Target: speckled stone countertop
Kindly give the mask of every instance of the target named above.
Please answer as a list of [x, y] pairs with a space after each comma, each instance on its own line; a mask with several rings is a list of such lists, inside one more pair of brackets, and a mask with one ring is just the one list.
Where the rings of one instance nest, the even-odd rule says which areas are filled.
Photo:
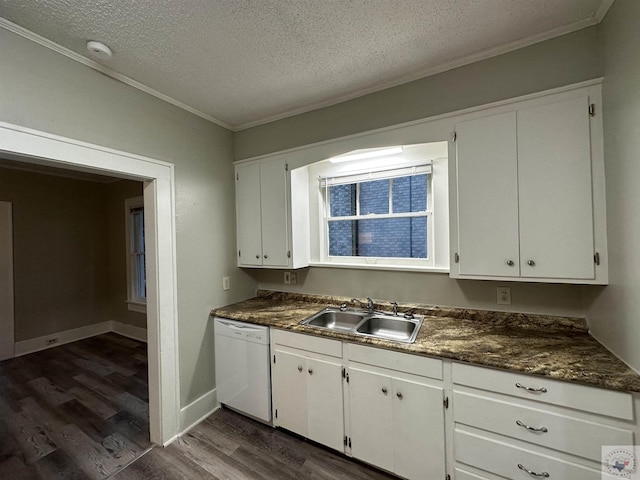
[[[415, 342], [409, 344], [299, 325], [300, 321], [329, 306], [338, 306], [344, 303], [353, 306], [348, 298], [265, 291], [258, 291], [258, 297], [212, 310], [211, 315], [302, 333], [339, 339], [414, 354], [444, 358], [480, 365], [504, 369], [615, 390], [640, 392], [640, 376], [618, 359], [590, 335], [585, 320], [580, 318], [549, 316], [440, 307], [405, 303], [398, 308], [402, 312], [412, 309], [425, 317]], [[376, 303], [376, 310], [389, 310], [389, 304]]]

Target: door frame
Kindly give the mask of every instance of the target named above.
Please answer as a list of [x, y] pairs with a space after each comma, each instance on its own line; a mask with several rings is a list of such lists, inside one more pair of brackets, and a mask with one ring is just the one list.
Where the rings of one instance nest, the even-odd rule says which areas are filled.
[[0, 284], [2, 287], [0, 290], [0, 322], [0, 360], [13, 358], [15, 354], [14, 335], [14, 287], [13, 264], [13, 236], [12, 213], [12, 202], [0, 201], [0, 231], [6, 232], [6, 235], [0, 235]]
[[175, 195], [174, 165], [154, 159], [112, 149], [0, 121], [0, 153], [10, 159], [119, 177], [144, 182], [144, 197], [146, 244], [147, 292], [147, 314], [150, 438], [153, 443], [164, 445], [171, 443], [178, 434], [180, 405], [179, 386], [176, 258]]

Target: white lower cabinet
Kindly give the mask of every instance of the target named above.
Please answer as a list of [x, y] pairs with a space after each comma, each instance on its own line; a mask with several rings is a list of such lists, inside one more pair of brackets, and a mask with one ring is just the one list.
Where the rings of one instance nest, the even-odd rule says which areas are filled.
[[[272, 389], [274, 413], [274, 424], [334, 449], [344, 451], [343, 383], [341, 359], [319, 354], [315, 351], [295, 349], [288, 346], [276, 344], [272, 351]], [[301, 347], [310, 348], [303, 342], [305, 336], [301, 335]], [[316, 345], [323, 346], [314, 339]], [[336, 342], [330, 339], [325, 342]]]
[[638, 433], [636, 418], [637, 400], [629, 393], [607, 390], [510, 372], [454, 363], [452, 369], [453, 391], [453, 438], [456, 480], [506, 478], [514, 480], [536, 478], [571, 480], [600, 480], [608, 477], [601, 472], [602, 445], [633, 446]]
[[350, 428], [351, 452], [353, 457], [380, 467], [407, 479], [439, 479], [445, 476], [443, 389], [425, 384], [417, 380], [408, 380], [397, 377], [398, 372], [388, 371], [384, 373], [377, 373], [350, 366], [349, 372]]
[[609, 477], [601, 473], [601, 447], [605, 445], [626, 446], [635, 445], [640, 434], [637, 420], [640, 409], [640, 396], [503, 370], [481, 367], [318, 337], [271, 329], [274, 424], [408, 480], [527, 480], [533, 478], [568, 480], [600, 480]]
[[271, 333], [272, 363], [272, 389], [275, 426], [281, 427], [370, 464], [410, 480], [445, 479], [444, 389], [442, 383], [442, 361], [435, 359], [363, 346], [343, 343], [339, 341], [272, 329]]

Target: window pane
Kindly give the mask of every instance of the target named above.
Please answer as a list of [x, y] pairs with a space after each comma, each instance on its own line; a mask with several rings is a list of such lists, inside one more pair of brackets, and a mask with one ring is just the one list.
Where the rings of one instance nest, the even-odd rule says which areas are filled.
[[348, 184], [346, 185], [340, 185], [329, 187], [330, 203], [330, 216], [332, 217], [349, 216], [356, 215], [356, 184]]
[[329, 256], [356, 256], [356, 244], [355, 242], [357, 229], [356, 226], [356, 221], [330, 221], [328, 225], [329, 229]]
[[145, 254], [137, 254], [136, 257], [136, 266], [135, 264], [136, 272], [136, 282], [135, 286], [136, 292], [135, 292], [138, 298], [146, 298], [146, 291], [145, 258]]
[[329, 256], [354, 256], [408, 258], [427, 258], [427, 217], [417, 217], [415, 218], [399, 218], [377, 219], [350, 221], [329, 221]]
[[401, 213], [425, 211], [427, 207], [427, 174], [421, 175], [407, 176], [393, 179], [392, 187], [393, 213]]
[[384, 214], [389, 213], [389, 180], [378, 180], [374, 181], [360, 183], [360, 215], [375, 214]]
[[135, 210], [137, 211], [132, 211], [131, 216], [132, 218], [133, 252], [144, 252], [144, 214], [143, 210]]

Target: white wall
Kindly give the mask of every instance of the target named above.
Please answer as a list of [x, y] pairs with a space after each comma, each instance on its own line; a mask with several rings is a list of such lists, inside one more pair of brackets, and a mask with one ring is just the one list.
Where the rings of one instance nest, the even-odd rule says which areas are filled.
[[[85, 66], [8, 31], [0, 28], [0, 120], [10, 123], [154, 158], [175, 164], [176, 200], [179, 348], [181, 405], [185, 406], [214, 387], [213, 340], [209, 312], [212, 307], [219, 306], [252, 296], [255, 292], [256, 282], [235, 266], [235, 208], [232, 158], [233, 136], [231, 132], [99, 73]], [[232, 288], [229, 292], [222, 291], [222, 276], [231, 276]]]
[[593, 334], [628, 364], [640, 372], [640, 190], [639, 186], [640, 178], [640, 86], [640, 3], [636, 0], [616, 0], [601, 25], [603, 47], [604, 89], [604, 106], [605, 160], [607, 191], [607, 212], [610, 285], [604, 288], [592, 288], [587, 291], [588, 313]]

